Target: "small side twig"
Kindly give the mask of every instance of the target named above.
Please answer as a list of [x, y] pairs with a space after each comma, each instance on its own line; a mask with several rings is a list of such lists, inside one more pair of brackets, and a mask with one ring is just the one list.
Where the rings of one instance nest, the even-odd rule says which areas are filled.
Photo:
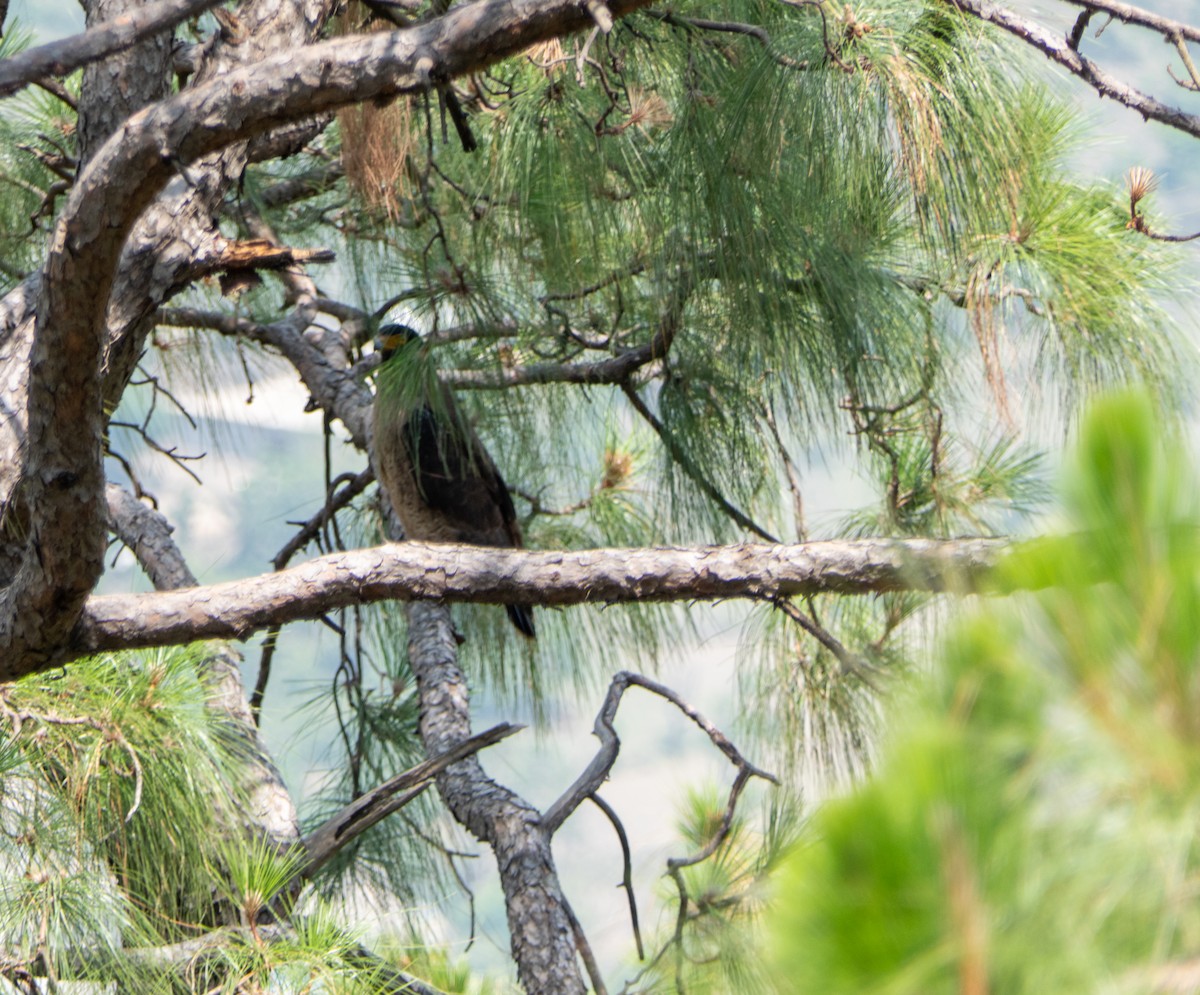
[[763, 403], [762, 410], [764, 419], [770, 431], [786, 475], [792, 500], [794, 522], [797, 542], [806, 542], [808, 537], [805, 522], [803, 494], [799, 471], [784, 441], [771, 405]]
[[448, 865], [467, 901], [469, 918], [467, 931], [469, 938], [463, 949], [464, 954], [472, 948], [476, 939], [477, 914], [475, 893], [461, 872], [456, 862], [459, 859], [476, 859], [478, 854], [455, 850], [426, 833], [422, 829], [413, 819], [403, 816], [402, 820], [411, 833], [427, 845], [444, 856]]
[[630, 844], [622, 822], [614, 809], [594, 791], [588, 798], [606, 815], [617, 834], [621, 846], [623, 859], [623, 878], [621, 886], [625, 889], [630, 911], [631, 924], [635, 940], [639, 960], [645, 960], [645, 955], [632, 879], [632, 861]]
[[595, 995], [609, 995], [593, 951], [581, 925], [564, 895], [561, 899], [564, 911], [572, 929], [574, 936], [576, 949], [584, 964], [592, 984]]
[[1087, 26], [1095, 12], [1092, 8], [1085, 8], [1078, 16], [1069, 34], [1067, 40], [1068, 46], [1073, 50], [1077, 52]]
[[725, 498], [711, 481], [704, 475], [666, 427], [648, 407], [634, 388], [627, 380], [619, 385], [635, 410], [660, 438], [677, 464], [701, 491], [729, 517], [739, 525], [770, 543], [780, 543], [779, 539], [761, 527], [756, 522]]
[[837, 639], [813, 618], [803, 612], [788, 598], [776, 598], [771, 601], [774, 608], [780, 612], [816, 639], [832, 653], [839, 662], [844, 673], [852, 673], [869, 686], [875, 687], [872, 669], [866, 660], [850, 651]]
[[1168, 72], [1172, 78], [1180, 87], [1193, 92], [1200, 92], [1200, 76], [1190, 54], [1185, 37], [1177, 30], [1170, 35], [1170, 41], [1174, 44], [1190, 80], [1183, 80], [1177, 77], [1172, 68], [1168, 65]]
[[[272, 562], [277, 571], [285, 569], [292, 557], [320, 535], [333, 516], [364, 490], [374, 479], [373, 471], [368, 467], [356, 475], [343, 474], [332, 480], [327, 492], [326, 501], [321, 510], [299, 525], [300, 529], [277, 554]], [[281, 627], [273, 626], [268, 629], [264, 642], [254, 689], [249, 700], [251, 710], [257, 722], [262, 704]]]
[[109, 422], [108, 429], [120, 428], [137, 434], [149, 448], [167, 457], [194, 480], [198, 484], [202, 483], [200, 477], [185, 464], [204, 459], [205, 453], [187, 455], [179, 453], [177, 447], [167, 447], [162, 445], [150, 435], [145, 426], [127, 422], [114, 420]]

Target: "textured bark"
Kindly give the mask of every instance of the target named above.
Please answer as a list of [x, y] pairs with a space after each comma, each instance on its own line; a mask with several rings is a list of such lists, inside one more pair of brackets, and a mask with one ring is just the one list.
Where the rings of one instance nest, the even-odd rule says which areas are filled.
[[320, 826], [305, 836], [303, 843], [306, 852], [299, 876], [309, 879], [338, 852], [369, 829], [419, 795], [440, 772], [482, 749], [522, 730], [523, 726], [503, 723], [459, 743], [448, 753], [435, 756], [365, 792]]
[[[1096, 90], [1101, 97], [1108, 97], [1134, 110], [1147, 120], [1156, 120], [1194, 137], [1200, 137], [1200, 116], [1166, 104], [1115, 77], [1073, 48], [1068, 38], [1050, 31], [1032, 21], [988, 0], [942, 0], [945, 4], [1003, 29], [1039, 51], [1050, 60], [1062, 66]], [[1131, 20], [1136, 16], [1138, 22], [1164, 31], [1170, 37], [1180, 25], [1121, 4], [1100, 3], [1095, 8]], [[1081, 3], [1085, 8], [1093, 5]]]
[[[102, 437], [105, 411], [115, 409], [141, 352], [158, 306], [184, 283], [199, 261], [222, 252], [223, 242], [213, 219], [226, 193], [240, 175], [246, 160], [244, 142], [222, 153], [223, 142], [184, 179], [180, 177], [152, 208], [151, 201], [180, 166], [166, 147], [159, 150], [167, 170], [154, 180], [135, 162], [113, 172], [84, 168], [56, 228], [44, 272], [8, 295], [0, 308], [0, 363], [4, 363], [7, 409], [0, 423], [0, 522], [0, 644], [42, 667], [53, 663], [103, 565]], [[287, 51], [314, 38], [332, 0], [253, 4], [242, 12], [247, 33], [238, 45], [216, 46], [200, 77], [220, 77], [243, 59], [259, 60], [275, 49]], [[106, 147], [121, 147], [131, 125], [127, 123]], [[153, 77], [134, 74], [126, 84], [152, 86]]]
[[[550, 837], [537, 810], [515, 794], [487, 777], [477, 759], [472, 757], [448, 768], [437, 780], [440, 795], [457, 820], [495, 853], [505, 897], [511, 946], [520, 981], [529, 995], [582, 995], [585, 987], [575, 954], [574, 935], [551, 852]], [[409, 608], [409, 658], [421, 700], [420, 735], [429, 756], [447, 752], [470, 736], [469, 695], [464, 676], [457, 665], [456, 642], [446, 606], [416, 603]]]
[[[81, 164], [88, 161], [96, 149], [128, 118], [143, 107], [168, 96], [170, 76], [173, 33], [169, 28], [150, 34], [132, 45], [118, 49], [100, 62], [89, 62], [84, 71], [80, 94], [77, 136]], [[84, 0], [87, 28], [97, 28], [143, 6], [141, 0]], [[102, 29], [92, 33], [102, 35]]]
[[247, 810], [240, 814], [242, 822], [254, 838], [265, 838], [282, 853], [300, 840], [298, 813], [293, 800], [274, 761], [262, 742], [248, 702], [240, 669], [240, 656], [227, 646], [216, 646], [202, 663], [214, 692], [208, 706], [222, 714], [233, 738], [241, 743], [244, 767], [241, 786], [248, 800]]
[[[403, 31], [337, 40], [257, 61], [146, 109], [130, 120], [95, 155], [79, 177], [58, 223], [41, 286], [27, 404], [14, 397], [16, 411], [29, 411], [28, 447], [23, 449], [20, 417], [0, 435], [0, 461], [18, 466], [0, 485], [9, 537], [20, 551], [0, 558], [0, 581], [13, 577], [0, 599], [0, 642], [10, 647], [13, 673], [59, 662], [66, 638], [102, 566], [101, 396], [111, 401], [123, 390], [157, 305], [171, 290], [172, 261], [194, 265], [196, 252], [180, 252], [178, 214], [153, 220], [170, 235], [171, 249], [159, 239], [135, 238], [125, 258], [142, 259], [142, 278], [125, 281], [138, 291], [123, 295], [116, 280], [118, 259], [134, 224], [158, 192], [172, 180], [211, 203], [212, 190], [225, 190], [238, 157], [215, 163], [204, 158], [283, 124], [362, 100], [427, 89], [434, 82], [484, 67], [539, 41], [588, 26], [588, 15], [572, 0], [485, 0], [456, 8], [435, 21]], [[294, 20], [303, 37], [319, 21], [326, 8], [314, 0]], [[244, 24], [247, 50], [261, 45], [255, 23]], [[638, 8], [646, 0], [626, 0], [613, 8], [619, 14]], [[20, 454], [37, 454], [32, 465], [21, 466]], [[102, 352], [108, 381], [102, 384], [99, 369]], [[278, 47], [282, 32], [268, 35]]]
[[47, 76], [61, 76], [126, 49], [140, 40], [169, 28], [198, 13], [215, 6], [223, 0], [158, 0], [99, 23], [89, 15], [87, 31], [67, 38], [30, 49], [0, 62], [0, 97], [10, 95], [30, 83]]
[[[690, 548], [602, 549], [567, 552], [547, 552], [406, 542], [324, 556], [288, 570], [239, 581], [164, 593], [105, 595], [90, 599], [68, 651], [76, 655], [97, 651], [183, 643], [204, 638], [243, 638], [265, 627], [318, 616], [340, 607], [386, 600], [445, 600], [499, 604], [515, 602], [551, 605], [740, 598], [768, 598], [818, 593], [865, 594], [899, 590], [966, 591], [974, 589], [1007, 546], [1000, 540], [861, 540], [776, 546], [752, 544]], [[7, 659], [0, 661], [0, 679], [10, 679], [21, 672]]]
[[[26, 426], [20, 426], [20, 394], [13, 394], [15, 433], [25, 430], [29, 463], [13, 494], [0, 496], [5, 506], [5, 530], [22, 548], [4, 559], [4, 579], [11, 581], [0, 600], [0, 635], [47, 663], [54, 658], [54, 646], [69, 631], [103, 568], [105, 506], [103, 500], [101, 377], [99, 371], [107, 330], [93, 318], [104, 309], [110, 284], [87, 259], [74, 256], [81, 246], [69, 220], [56, 226], [37, 301], [36, 317], [24, 313], [21, 330], [34, 332], [30, 349]], [[79, 121], [81, 162], [132, 112], [167, 95], [171, 34], [166, 30], [85, 70]], [[136, 0], [91, 0], [85, 5], [89, 24], [118, 17]], [[81, 288], [98, 292], [92, 300]]]
[[156, 590], [160, 591], [197, 586], [198, 582], [188, 566], [172, 537], [173, 528], [163, 515], [139, 501], [131, 493], [112, 483], [106, 486], [105, 493], [109, 516], [109, 528], [128, 547]]

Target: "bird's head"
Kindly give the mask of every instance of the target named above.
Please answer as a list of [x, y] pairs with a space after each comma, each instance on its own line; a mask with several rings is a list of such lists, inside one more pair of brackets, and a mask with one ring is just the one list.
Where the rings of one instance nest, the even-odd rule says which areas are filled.
[[376, 340], [376, 346], [384, 363], [391, 359], [396, 353], [412, 343], [418, 343], [422, 340], [420, 336], [413, 328], [400, 324], [391, 324], [380, 327]]

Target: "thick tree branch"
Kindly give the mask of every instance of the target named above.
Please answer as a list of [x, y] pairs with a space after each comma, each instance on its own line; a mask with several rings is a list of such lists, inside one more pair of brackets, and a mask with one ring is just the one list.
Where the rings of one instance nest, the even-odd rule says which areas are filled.
[[[249, 139], [277, 126], [357, 102], [427, 89], [436, 81], [482, 69], [537, 42], [578, 30], [588, 24], [587, 14], [573, 0], [482, 0], [457, 7], [441, 18], [407, 30], [347, 37], [261, 60], [155, 106], [131, 119], [119, 140], [109, 142], [81, 178], [58, 227], [72, 232], [72, 248], [90, 247], [98, 256], [90, 265], [99, 276], [114, 266], [113, 242], [119, 244], [147, 201], [186, 164], [239, 140]], [[626, 0], [613, 6], [623, 15], [642, 5], [640, 0]], [[140, 175], [139, 184], [114, 182], [127, 175]], [[103, 217], [111, 230], [96, 227]]]
[[217, 5], [222, 0], [158, 0], [117, 17], [99, 23], [76, 35], [27, 50], [0, 62], [0, 97], [7, 96], [44, 77], [66, 75], [83, 66], [96, 62]]
[[[529, 995], [583, 995], [585, 988], [575, 954], [575, 935], [554, 864], [549, 834], [542, 825], [540, 813], [513, 792], [487, 777], [475, 756], [451, 766], [437, 778], [439, 792], [455, 818], [475, 836], [493, 848], [505, 896], [512, 952], [522, 986]], [[465, 679], [457, 664], [456, 642], [446, 607], [418, 603], [409, 608], [409, 659], [421, 700], [420, 734], [428, 755], [438, 755], [456, 747], [470, 736], [469, 697]]]
[[[1200, 137], [1200, 116], [1167, 105], [1114, 77], [1072, 48], [1067, 38], [1055, 34], [1037, 24], [987, 0], [942, 0], [948, 5], [982, 20], [996, 25], [1033, 47], [1093, 87], [1101, 96], [1110, 98], [1138, 112], [1145, 119], [1158, 121], [1194, 137]], [[1104, 9], [1117, 5], [1083, 4]]]
[[131, 551], [157, 591], [197, 586], [198, 582], [188, 566], [171, 535], [173, 528], [162, 514], [139, 501], [134, 495], [114, 484], [109, 483], [105, 490], [110, 526], [113, 532]]
[[[645, 548], [550, 552], [409, 542], [332, 554], [286, 570], [238, 581], [164, 593], [103, 595], [90, 598], [67, 651], [70, 657], [100, 651], [184, 643], [207, 638], [243, 638], [268, 626], [316, 617], [340, 607], [389, 600], [442, 600], [497, 604], [513, 602], [552, 605], [739, 598], [764, 598], [821, 593], [864, 594], [898, 590], [968, 591], [976, 588], [1007, 547], [1005, 540], [891, 540], [879, 539], [772, 546], [751, 544], [689, 548]], [[0, 662], [0, 680], [10, 680], [26, 672], [9, 657]]]
[[[110, 54], [103, 61], [89, 63], [83, 70], [76, 126], [77, 163], [82, 167], [127, 118], [149, 105], [170, 95], [173, 31], [166, 29], [151, 34], [136, 43]], [[103, 24], [118, 23], [142, 6], [141, 0], [80, 0], [86, 15], [86, 26], [89, 31]]]
[[[259, 61], [137, 113], [96, 154], [78, 178], [55, 231], [41, 288], [29, 386], [29, 453], [34, 455], [19, 484], [25, 521], [18, 523], [30, 540], [18, 575], [0, 597], [0, 639], [9, 646], [10, 666], [22, 671], [54, 663], [102, 566], [101, 380], [100, 361], [107, 335], [107, 306], [123, 245], [137, 218], [164, 186], [199, 158], [282, 125], [356, 102], [427, 89], [439, 81], [482, 68], [535, 43], [588, 25], [588, 14], [573, 0], [483, 0], [455, 8], [434, 21], [404, 31], [339, 39]], [[621, 15], [643, 5], [644, 0], [622, 0], [613, 10]]]
[[[114, 409], [140, 354], [156, 306], [178, 287], [179, 272], [222, 241], [212, 224], [210, 207], [221, 201], [225, 187], [240, 175], [245, 156], [232, 150], [206, 159], [129, 231], [169, 176], [149, 177], [139, 171], [107, 175], [95, 156], [80, 178], [93, 177], [92, 189], [77, 183], [58, 224], [44, 271], [0, 301], [0, 362], [7, 373], [5, 417], [0, 424], [0, 637], [9, 653], [52, 661], [102, 568], [104, 520], [100, 452], [104, 411]], [[289, 51], [311, 39], [325, 15], [324, 0], [301, 0], [297, 3], [249, 5], [242, 11], [249, 35], [233, 48], [216, 44], [200, 75], [212, 81], [241, 61], [251, 62], [274, 50]], [[115, 81], [114, 103], [130, 109], [159, 95], [150, 72]], [[92, 100], [94, 136], [117, 130], [101, 101]], [[165, 146], [162, 160], [176, 170], [182, 165]], [[118, 191], [140, 186], [144, 193], [130, 199]], [[145, 176], [146, 182], [128, 183], [127, 175]], [[143, 121], [152, 110], [131, 117]]]

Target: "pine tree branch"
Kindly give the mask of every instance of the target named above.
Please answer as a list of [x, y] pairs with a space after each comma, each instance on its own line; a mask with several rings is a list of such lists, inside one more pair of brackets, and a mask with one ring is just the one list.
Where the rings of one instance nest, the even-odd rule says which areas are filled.
[[[617, 711], [624, 694], [630, 687], [639, 687], [670, 702], [699, 727], [738, 770], [718, 829], [698, 852], [687, 857], [667, 859], [667, 871], [677, 886], [679, 906], [673, 938], [642, 973], [652, 968], [671, 945], [681, 952], [683, 941], [683, 930], [688, 918], [689, 897], [682, 871], [711, 857], [728, 836], [740, 796], [751, 777], [758, 777], [778, 785], [780, 780], [774, 775], [750, 763], [724, 733], [672, 689], [638, 674], [622, 671], [614, 676], [594, 724], [593, 732], [602, 743], [592, 761], [570, 788], [546, 810], [542, 823], [547, 834], [552, 835], [585, 799], [590, 798], [603, 809], [619, 832], [626, 858], [625, 886], [629, 891], [630, 904], [640, 957], [644, 956], [628, 872], [628, 848], [621, 825], [615, 813], [594, 794], [607, 779], [618, 757], [620, 745], [614, 726]], [[682, 989], [677, 976], [677, 988]]]
[[649, 343], [607, 358], [590, 362], [538, 363], [498, 370], [445, 370], [440, 375], [443, 382], [454, 388], [464, 390], [495, 390], [521, 386], [556, 384], [578, 384], [585, 385], [618, 384], [626, 381], [641, 368], [663, 357], [664, 351], [656, 338]]
[[[213, 692], [206, 705], [222, 717], [232, 738], [240, 742], [245, 766], [243, 785], [250, 803], [243, 816], [256, 834], [281, 847], [290, 846], [298, 841], [298, 823], [295, 805], [279, 772], [262, 742], [251, 711], [248, 706], [237, 655], [229, 647], [217, 645], [200, 663]], [[161, 513], [142, 504], [133, 495], [110, 483], [105, 490], [112, 529], [131, 550], [157, 590], [166, 591], [195, 586], [196, 581], [173, 538], [171, 525]]]
[[[529, 995], [583, 995], [585, 988], [576, 957], [575, 933], [554, 865], [549, 833], [542, 824], [541, 815], [530, 803], [488, 777], [473, 755], [447, 769], [437, 780], [439, 793], [456, 820], [494, 851], [505, 898], [512, 953], [522, 986]], [[455, 748], [470, 737], [469, 694], [465, 677], [458, 666], [455, 634], [445, 605], [415, 604], [409, 607], [409, 663], [416, 681], [421, 704], [419, 730], [427, 754], [433, 756]]]
[[303, 841], [305, 855], [299, 873], [302, 878], [310, 878], [338, 852], [384, 818], [396, 811], [422, 791], [448, 767], [522, 730], [524, 726], [502, 723], [481, 733], [471, 736], [444, 753], [424, 761], [366, 792], [306, 836]]
[[[1136, 111], [1145, 119], [1158, 121], [1194, 137], [1200, 137], [1200, 116], [1164, 104], [1152, 96], [1124, 83], [1072, 48], [1069, 39], [1055, 34], [1035, 23], [987, 0], [942, 0], [949, 6], [999, 27], [1040, 51], [1048, 58], [1062, 66], [1088, 84], [1100, 94]], [[1114, 13], [1108, 9], [1125, 6], [1116, 4], [1085, 4]], [[1138, 10], [1128, 6], [1127, 10], [1131, 15]]]
[[[209, 957], [220, 957], [225, 949], [231, 946], [259, 946], [265, 943], [297, 943], [296, 931], [289, 926], [274, 924], [260, 924], [255, 928], [226, 926], [174, 944], [155, 947], [125, 947], [120, 953], [122, 958], [134, 964], [155, 970], [174, 969], [182, 972]], [[398, 970], [360, 945], [345, 954], [347, 960], [364, 969], [377, 984], [385, 986], [377, 990], [412, 995], [444, 995], [441, 991], [414, 977]], [[96, 971], [107, 969], [109, 954], [75, 955], [80, 967]]]
[[1200, 28], [1158, 14], [1132, 5], [1108, 0], [1061, 0], [1065, 3], [1082, 7], [1089, 11], [1105, 13], [1125, 23], [1137, 25], [1159, 33], [1166, 39], [1178, 36], [1191, 41], [1200, 42]]
[[[338, 608], [390, 600], [434, 600], [497, 604], [517, 602], [557, 606], [591, 603], [769, 598], [822, 593], [863, 594], [902, 590], [966, 592], [977, 588], [1009, 544], [998, 539], [914, 540], [871, 539], [786, 545], [743, 545], [684, 548], [638, 548], [553, 552], [408, 542], [331, 554], [282, 571], [231, 582], [168, 592], [92, 596], [65, 652], [67, 659], [100, 651], [180, 644], [208, 638], [242, 639], [269, 626], [317, 617]], [[10, 657], [0, 661], [0, 680], [10, 680], [30, 671]]]
[[75, 70], [128, 48], [143, 39], [172, 27], [217, 5], [223, 0], [160, 0], [130, 11], [119, 17], [99, 23], [81, 33], [28, 50], [0, 62], [0, 97], [5, 97], [44, 77], [68, 75]]
[[256, 193], [254, 201], [266, 209], [274, 209], [287, 206], [328, 192], [344, 174], [344, 166], [339, 160], [322, 165], [322, 169], [298, 176], [277, 181]]
[[161, 513], [137, 500], [134, 495], [113, 483], [106, 486], [105, 493], [110, 523], [113, 532], [131, 551], [157, 591], [196, 586], [198, 581], [191, 571], [171, 535], [174, 529]]
[[720, 21], [684, 16], [668, 11], [649, 9], [644, 12], [648, 16], [674, 26], [696, 31], [738, 34], [753, 38], [768, 52], [773, 61], [785, 68], [801, 71], [809, 69], [810, 64], [808, 60], [796, 60], [777, 50], [768, 32], [759, 25], [738, 22]]
[[[103, 145], [83, 170], [61, 215], [43, 270], [0, 300], [0, 327], [7, 329], [0, 361], [5, 379], [5, 417], [0, 419], [0, 634], [6, 652], [51, 661], [69, 632], [103, 567], [103, 475], [100, 464], [105, 411], [114, 411], [141, 354], [157, 306], [179, 287], [180, 273], [222, 243], [211, 214], [245, 166], [244, 146], [234, 142], [225, 151], [194, 163], [190, 173], [173, 150], [162, 144], [160, 163], [170, 171], [151, 178], [134, 160], [105, 158]], [[321, 0], [311, 0], [306, 5], [250, 5], [241, 12], [248, 34], [237, 46], [214, 45], [199, 74], [217, 87], [234, 65], [305, 45], [325, 17]], [[130, 112], [161, 97], [153, 76], [134, 67], [130, 76], [90, 86], [79, 110], [91, 113], [92, 147], [117, 127], [105, 109], [105, 91]], [[133, 115], [121, 130], [126, 138], [152, 122], [169, 99]], [[156, 202], [152, 200], [164, 183], [181, 172], [183, 180]], [[202, 85], [176, 99], [185, 101], [214, 87]], [[118, 135], [106, 148], [120, 148], [124, 139]], [[133, 186], [143, 193], [126, 196]]]
[[[211, 154], [289, 123], [357, 102], [425, 90], [439, 82], [485, 67], [537, 42], [584, 28], [590, 20], [576, 0], [480, 0], [454, 8], [440, 18], [404, 31], [336, 39], [261, 59], [150, 107], [129, 119], [95, 154], [79, 176], [57, 223], [39, 289], [28, 391], [28, 436], [20, 467], [9, 474], [0, 502], [13, 493], [19, 500], [17, 527], [28, 540], [8, 586], [0, 591], [0, 640], [15, 671], [54, 665], [103, 566], [102, 398], [105, 386], [101, 364], [109, 334], [108, 311], [123, 247], [139, 216], [169, 181], [180, 174], [191, 183], [187, 167]], [[642, 6], [648, 0], [622, 0], [612, 6], [618, 17]]]
[[747, 515], [725, 498], [718, 488], [706, 477], [662, 421], [658, 419], [641, 398], [636, 389], [626, 381], [621, 384], [621, 389], [635, 410], [657, 434], [672, 457], [690, 480], [725, 514], [740, 526], [767, 542], [778, 543], [778, 538], [766, 531]]

